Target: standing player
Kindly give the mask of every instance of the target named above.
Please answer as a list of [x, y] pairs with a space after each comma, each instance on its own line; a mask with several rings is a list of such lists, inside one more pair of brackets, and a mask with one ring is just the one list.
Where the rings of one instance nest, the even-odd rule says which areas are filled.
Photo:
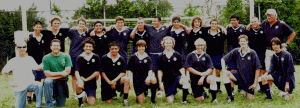
[[90, 105], [91, 105], [95, 104], [96, 94], [97, 85], [96, 81], [96, 77], [99, 76], [101, 70], [100, 67], [100, 57], [96, 54], [92, 53], [92, 52], [94, 49], [95, 43], [93, 39], [89, 37], [85, 39], [82, 44], [84, 51], [76, 60], [75, 71], [75, 75], [77, 79], [77, 89], [76, 91], [79, 102], [79, 106], [83, 106], [83, 103], [82, 98], [86, 92], [88, 99], [87, 103]]
[[200, 101], [204, 100], [203, 92], [204, 92], [203, 86], [207, 87], [205, 88], [210, 88], [212, 95], [212, 102], [216, 103], [217, 104], [219, 103], [216, 98], [217, 89], [217, 85], [215, 79], [217, 78], [210, 74], [213, 68], [213, 63], [209, 55], [204, 52], [203, 50], [205, 47], [206, 43], [203, 39], [199, 38], [194, 42], [196, 49], [196, 50], [188, 54], [186, 64], [185, 62], [185, 66], [190, 73], [191, 71], [190, 77], [191, 81], [191, 85], [195, 101]]
[[[137, 53], [136, 45], [137, 41], [142, 40], [143, 40], [147, 43], [149, 44], [150, 40], [150, 36], [148, 32], [147, 31], [146, 29], [145, 31], [145, 21], [143, 17], [139, 17], [138, 21], [137, 22], [137, 26], [135, 27], [130, 35], [133, 41], [133, 53], [132, 51], [133, 55], [136, 51]], [[148, 49], [147, 48], [146, 50], [145, 50], [148, 55], [149, 53]], [[132, 34], [133, 33], [135, 34]]]
[[[282, 91], [288, 92], [287, 93], [285, 97], [285, 100], [289, 100], [292, 99], [292, 93], [295, 88], [295, 79], [294, 74], [295, 70], [293, 62], [292, 56], [289, 52], [285, 51], [283, 51], [281, 47], [282, 43], [281, 43], [280, 39], [275, 37], [271, 41], [273, 50], [275, 51], [275, 54], [273, 54], [271, 59], [270, 68], [268, 72], [263, 76], [262, 77], [262, 83], [267, 85], [268, 87], [267, 81], [271, 81]], [[270, 93], [269, 89], [268, 91], [267, 89], [266, 93]], [[268, 99], [273, 99], [271, 98], [265, 98]]]
[[44, 82], [44, 92], [46, 103], [46, 107], [51, 107], [55, 106], [57, 107], [61, 107], [65, 105], [66, 98], [70, 97], [69, 96], [69, 93], [67, 81], [68, 81], [68, 76], [70, 73], [72, 65], [71, 59], [69, 55], [65, 53], [60, 52], [61, 44], [61, 42], [57, 39], [53, 39], [50, 44], [50, 47], [52, 51], [52, 53], [46, 55], [43, 59], [43, 70], [46, 76], [46, 78]]
[[[37, 64], [34, 59], [26, 54], [27, 47], [25, 42], [23, 43], [18, 43], [17, 46], [17, 50], [20, 54], [18, 56], [13, 58], [7, 62], [7, 64], [3, 67], [2, 72], [3, 76], [8, 84], [13, 89], [15, 98], [15, 102], [14, 107], [17, 108], [25, 108], [26, 102], [26, 96], [27, 92], [33, 92], [33, 90], [36, 94], [36, 107], [38, 108], [42, 108], [43, 87], [42, 83], [34, 81], [34, 76], [32, 72], [34, 70], [41, 70], [42, 66]], [[12, 83], [7, 74], [11, 71], [13, 72], [13, 77], [14, 81]]]
[[[157, 87], [155, 87], [156, 85], [157, 80], [155, 77], [155, 75], [152, 70], [152, 61], [151, 59], [145, 51], [145, 50], [147, 47], [147, 43], [143, 40], [138, 40], [136, 44], [136, 48], [138, 51], [131, 56], [129, 60], [128, 67], [129, 73], [133, 73], [133, 79], [134, 89], [137, 97], [137, 101], [140, 103], [143, 103], [144, 101], [144, 90], [145, 92], [148, 88], [145, 86], [150, 86], [151, 84], [151, 93], [156, 92]], [[156, 104], [155, 99], [155, 95], [157, 94], [152, 94], [151, 99], [151, 103]], [[132, 74], [128, 75], [131, 76], [131, 75]]]
[[[173, 50], [173, 49], [175, 45], [175, 41], [172, 37], [166, 36], [168, 37], [163, 38], [163, 40], [161, 43], [161, 44], [165, 49], [163, 53], [159, 56], [157, 61], [158, 65], [158, 78], [159, 86], [160, 90], [165, 91], [168, 103], [173, 103], [174, 101], [174, 96], [177, 92], [177, 88], [181, 86], [182, 86], [183, 91], [183, 95], [182, 103], [190, 103], [186, 98], [189, 93], [188, 90], [188, 79], [186, 75], [185, 70], [183, 66], [183, 62], [182, 61], [183, 59], [179, 53]], [[164, 83], [164, 84], [162, 83], [163, 81]]]
[[101, 60], [101, 68], [102, 66], [101, 74], [102, 78], [101, 79], [101, 89], [102, 89], [101, 93], [102, 97], [102, 101], [105, 101], [110, 104], [112, 101], [112, 99], [115, 95], [116, 97], [116, 90], [124, 93], [124, 98], [123, 102], [125, 106], [129, 106], [128, 101], [128, 96], [130, 84], [130, 80], [128, 75], [127, 77], [125, 71], [126, 73], [125, 59], [118, 53], [120, 49], [119, 44], [116, 42], [111, 42], [109, 48], [110, 52], [102, 57]]
[[[234, 97], [232, 96], [231, 87], [230, 81], [232, 81], [236, 84], [240, 84], [244, 91], [247, 92], [247, 97], [250, 101], [254, 99], [254, 91], [257, 84], [261, 66], [259, 60], [255, 51], [249, 48], [248, 43], [248, 37], [245, 35], [241, 35], [238, 39], [238, 41], [241, 47], [240, 48], [236, 48], [230, 52], [221, 59], [223, 74], [223, 79], [228, 96], [225, 100], [225, 102], [230, 102], [234, 100]], [[227, 71], [225, 67], [228, 62], [233, 61], [237, 63], [237, 72], [233, 72]], [[272, 98], [270, 94], [271, 93], [267, 94], [268, 98]], [[270, 89], [267, 87], [261, 87], [263, 88]]]
[[[226, 38], [224, 32], [223, 34], [222, 29], [218, 29], [218, 20], [214, 18], [210, 21], [211, 28], [209, 29], [207, 34], [205, 35], [204, 40], [206, 40], [207, 44], [207, 47], [206, 52], [211, 58], [213, 65], [215, 69], [216, 74], [217, 90], [218, 93], [222, 93], [222, 91], [220, 89], [221, 80], [220, 76], [220, 72], [222, 68], [221, 63], [221, 58], [223, 57], [224, 49], [224, 42]], [[211, 71], [213, 72], [213, 68]]]

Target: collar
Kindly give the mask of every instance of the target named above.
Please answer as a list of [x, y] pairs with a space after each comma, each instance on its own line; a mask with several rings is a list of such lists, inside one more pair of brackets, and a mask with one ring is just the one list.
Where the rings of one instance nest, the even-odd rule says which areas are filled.
[[240, 47], [238, 51], [240, 54], [240, 56], [244, 57], [246, 54], [250, 53], [250, 49], [248, 45], [247, 47], [247, 51], [243, 56], [242, 53], [242, 47]]
[[[277, 25], [281, 22], [278, 20], [271, 26]], [[270, 24], [267, 20], [267, 24], [270, 25]]]
[[82, 53], [78, 56], [80, 56], [87, 60], [88, 61], [93, 57], [94, 53], [92, 52], [90, 56], [87, 56], [85, 52]]
[[52, 30], [51, 28], [51, 32], [56, 36], [60, 31], [60, 28], [59, 28], [57, 33], [54, 33]]
[[238, 27], [234, 28], [232, 25], [231, 27], [234, 31], [235, 30], [239, 29], [241, 26], [242, 25], [238, 24]]
[[135, 54], [140, 60], [141, 60], [149, 56], [148, 55], [145, 51], [144, 53], [146, 54], [144, 56], [140, 56], [143, 58], [139, 58], [138, 53], [137, 51]]
[[[36, 33], [33, 33], [33, 37], [36, 38], [37, 38], [35, 34]], [[43, 34], [40, 33], [40, 38], [42, 38]]]
[[95, 35], [99, 37], [100, 37], [104, 36], [106, 32], [104, 31], [103, 30], [103, 34], [99, 35]]
[[121, 31], [119, 31], [115, 26], [114, 28], [120, 33], [127, 29], [127, 27], [123, 26]]
[[197, 51], [198, 50], [195, 50], [191, 53], [196, 54], [194, 55], [198, 58], [196, 59], [200, 59], [205, 53], [204, 50], [200, 56], [198, 56]]
[[[111, 59], [112, 59], [111, 54], [111, 52], [110, 52], [106, 55]], [[120, 55], [119, 52], [116, 59], [119, 59], [120, 57]]]
[[136, 34], [140, 36], [143, 36], [146, 32], [146, 30], [144, 30], [142, 34], [139, 34], [137, 30], [136, 33]]
[[199, 29], [200, 30], [195, 31], [195, 29], [191, 30], [195, 33], [196, 33], [200, 31], [201, 30], [201, 26]]
[[[171, 29], [171, 31], [176, 31], [173, 26]], [[184, 31], [184, 29], [182, 28], [177, 30], [180, 30], [180, 32]]]
[[[217, 29], [217, 34], [221, 32], [221, 30], [219, 29]], [[210, 34], [210, 30], [212, 29], [209, 29], [208, 32], [208, 34]]]
[[[164, 49], [163, 54], [166, 54], [168, 52], [165, 50]], [[173, 54], [175, 52], [173, 48], [171, 51]]]

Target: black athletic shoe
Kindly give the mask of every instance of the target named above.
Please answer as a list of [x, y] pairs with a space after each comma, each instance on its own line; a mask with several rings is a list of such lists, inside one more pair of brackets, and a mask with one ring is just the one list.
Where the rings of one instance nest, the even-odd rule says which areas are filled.
[[232, 95], [231, 97], [227, 97], [225, 100], [225, 103], [231, 102], [235, 99], [234, 98]]
[[36, 101], [36, 94], [33, 94], [33, 96], [32, 100], [35, 101]]
[[203, 97], [205, 98], [209, 98], [209, 95], [205, 92], [203, 92]]
[[192, 104], [187, 100], [183, 101], [182, 102], [182, 103], [187, 104]]
[[265, 97], [264, 101], [272, 101], [273, 99], [271, 97], [271, 99], [267, 97]]
[[217, 93], [222, 94], [222, 91], [219, 89], [218, 91], [217, 89]]
[[150, 102], [152, 103], [150, 104], [157, 105], [155, 100]]
[[31, 97], [27, 97], [28, 99], [27, 100], [27, 104], [32, 105], [32, 101]]

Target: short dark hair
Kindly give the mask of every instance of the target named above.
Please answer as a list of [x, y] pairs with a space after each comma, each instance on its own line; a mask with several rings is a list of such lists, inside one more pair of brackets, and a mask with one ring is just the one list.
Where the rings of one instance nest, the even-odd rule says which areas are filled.
[[177, 20], [181, 22], [181, 18], [179, 16], [175, 16], [172, 18], [172, 22], [176, 20]]
[[121, 21], [125, 22], [125, 20], [123, 16], [117, 16], [116, 18], [116, 22], [119, 21]]
[[109, 44], [109, 48], [111, 48], [111, 46], [116, 46], [120, 48], [119, 43], [115, 41], [114, 41]]
[[95, 27], [96, 24], [100, 23], [101, 25], [105, 24], [101, 21], [96, 21], [93, 26]]
[[245, 38], [247, 42], [248, 40], [248, 36], [243, 34], [239, 36], [238, 38], [238, 42], [241, 40], [239, 39]]
[[36, 21], [34, 24], [34, 26], [39, 25], [41, 25], [42, 27], [42, 22], [40, 21]]
[[83, 46], [84, 48], [85, 44], [89, 43], [87, 44], [92, 44], [94, 49], [95, 47], [95, 42], [91, 37], [87, 37], [81, 44], [82, 48]]
[[273, 41], [276, 45], [280, 45], [280, 48], [282, 48], [281, 44], [282, 44], [281, 40], [277, 37], [276, 37], [272, 38], [273, 39], [269, 42], [272, 44], [273, 44]]
[[152, 18], [158, 18], [159, 21], [161, 21], [161, 17], [159, 16], [155, 16]]
[[142, 40], [138, 40], [136, 44], [136, 48], [137, 50], [138, 46], [145, 46], [143, 47], [147, 48], [147, 45], [146, 41]]
[[193, 17], [192, 21], [191, 26], [194, 27], [194, 24], [195, 20], [199, 20], [200, 22], [200, 27], [202, 27], [202, 19], [198, 16], [194, 16], [196, 17]]
[[58, 39], [54, 39], [50, 42], [50, 46], [52, 46], [52, 43], [55, 42], [59, 42], [61, 46], [61, 41]]
[[77, 24], [79, 24], [80, 21], [83, 21], [86, 25], [86, 21], [85, 18], [82, 17], [77, 20]]
[[230, 19], [235, 18], [238, 20], [240, 19], [240, 16], [236, 14], [232, 14], [230, 18]]

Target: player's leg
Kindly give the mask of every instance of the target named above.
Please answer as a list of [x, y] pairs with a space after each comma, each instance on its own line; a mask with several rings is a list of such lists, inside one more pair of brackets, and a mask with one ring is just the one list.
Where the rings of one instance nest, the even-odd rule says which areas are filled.
[[83, 97], [87, 94], [83, 91], [84, 87], [84, 81], [82, 79], [78, 79], [76, 82], [75, 89], [76, 87], [76, 95], [78, 99], [79, 103], [79, 105], [78, 103], [79, 107], [83, 106]]
[[124, 88], [123, 91], [124, 95], [124, 99], [123, 102], [125, 106], [129, 106], [128, 101], [128, 97], [130, 85], [130, 78], [128, 77], [122, 77], [121, 80], [121, 85], [125, 86], [122, 88]]
[[211, 75], [207, 76], [206, 80], [204, 80], [204, 85], [209, 84], [210, 91], [212, 95], [212, 102], [216, 103], [214, 104], [219, 104], [219, 103], [216, 98], [217, 98], [217, 86], [216, 77]]
[[271, 82], [269, 81], [273, 82], [274, 80], [272, 76], [273, 75], [269, 75], [267, 76], [263, 76], [261, 77], [262, 83], [261, 89], [265, 92], [267, 96], [266, 99], [272, 100], [272, 98], [269, 85], [268, 82]]

